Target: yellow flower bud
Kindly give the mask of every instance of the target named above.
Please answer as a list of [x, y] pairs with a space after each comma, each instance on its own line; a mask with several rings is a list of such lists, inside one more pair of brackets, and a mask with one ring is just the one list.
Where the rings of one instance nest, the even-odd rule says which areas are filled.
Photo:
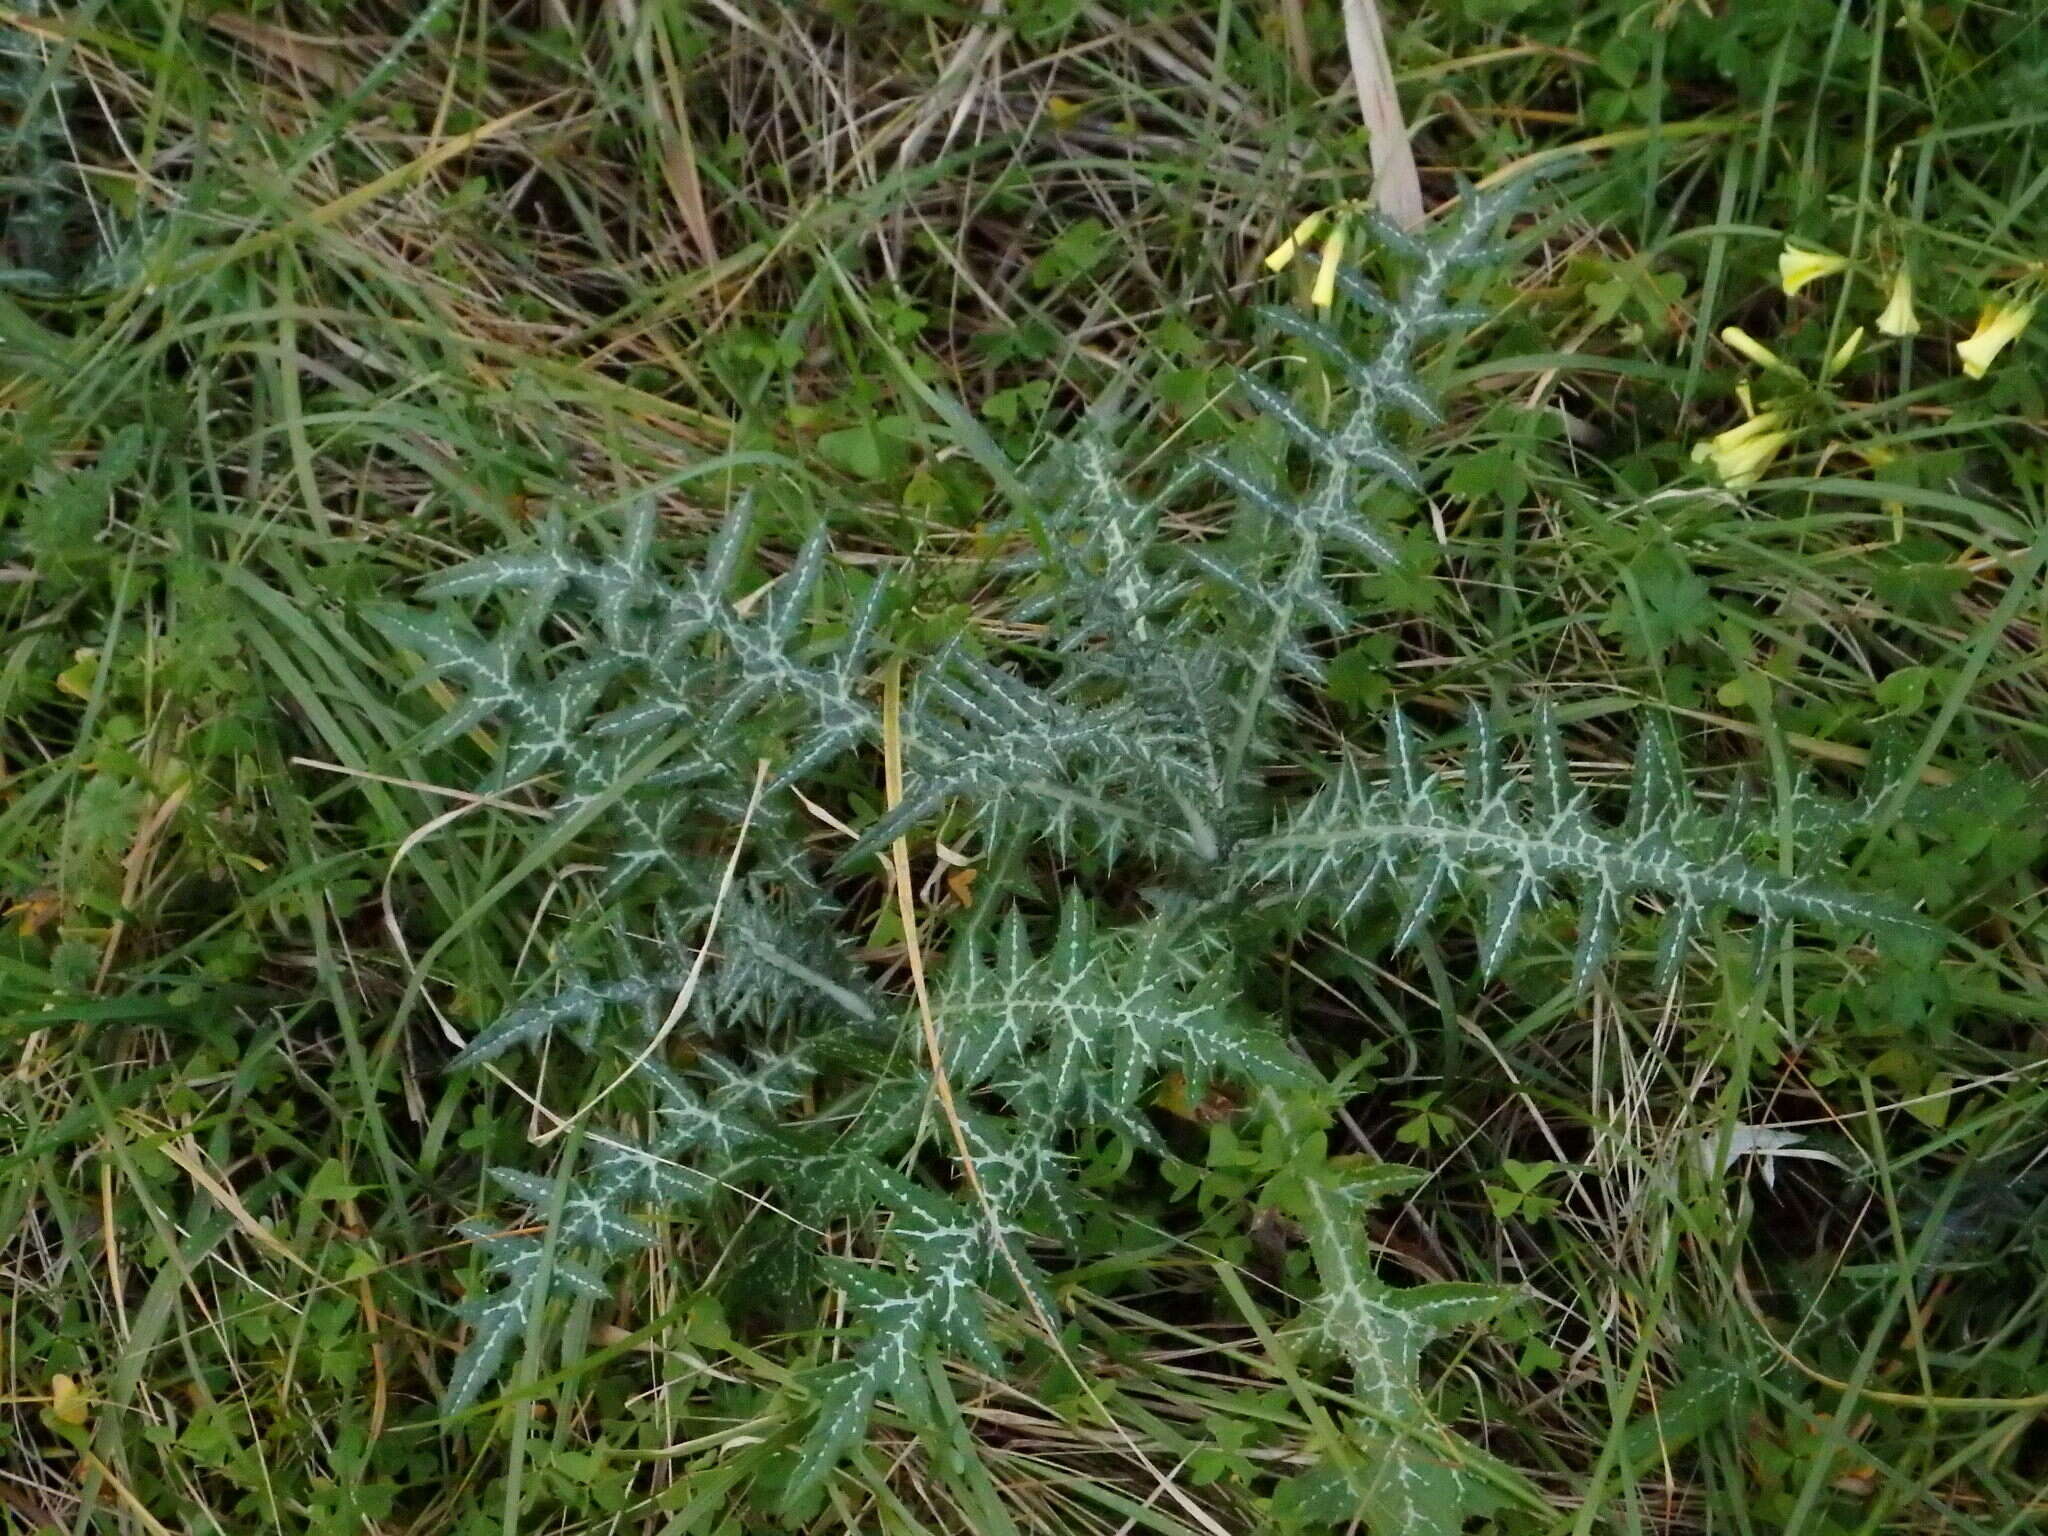
[[1966, 341], [1958, 344], [1956, 350], [1966, 376], [1974, 379], [1983, 377], [1997, 354], [2024, 332], [2031, 320], [2034, 310], [2033, 303], [1991, 303], [1983, 308], [1975, 333]]
[[1720, 331], [1720, 339], [1729, 347], [1761, 366], [1786, 371], [1793, 371], [1776, 354], [1739, 327], [1729, 326]]
[[1809, 283], [1839, 273], [1849, 265], [1847, 258], [1830, 254], [1801, 250], [1788, 246], [1779, 253], [1778, 266], [1782, 289], [1788, 296], [1793, 295]]
[[1348, 227], [1340, 222], [1323, 247], [1320, 269], [1312, 293], [1312, 303], [1319, 308], [1327, 308], [1333, 303], [1336, 278], [1348, 237]]
[[1741, 489], [1756, 482], [1775, 457], [1796, 434], [1778, 429], [1786, 417], [1782, 411], [1768, 411], [1737, 427], [1695, 445], [1691, 455], [1694, 462], [1710, 462], [1717, 476], [1732, 489]]
[[1714, 437], [1709, 441], [1714, 451], [1719, 452], [1739, 445], [1775, 429], [1786, 419], [1785, 412], [1772, 409]]
[[1914, 287], [1910, 272], [1903, 268], [1894, 277], [1886, 306], [1875, 322], [1876, 329], [1883, 335], [1902, 338], [1917, 335], [1920, 329], [1914, 306]]
[[1312, 239], [1328, 218], [1328, 210], [1319, 210], [1302, 219], [1290, 236], [1264, 258], [1269, 271], [1279, 272], [1294, 260], [1302, 247]]
[[80, 1383], [70, 1376], [60, 1373], [51, 1377], [51, 1414], [62, 1423], [76, 1428], [85, 1426], [89, 1421], [91, 1413], [91, 1399]]
[[1789, 431], [1761, 434], [1714, 458], [1715, 469], [1729, 489], [1742, 489], [1754, 484], [1793, 436]]
[[1823, 379], [1831, 379], [1852, 361], [1864, 340], [1865, 328], [1858, 326], [1825, 362], [1822, 372]]

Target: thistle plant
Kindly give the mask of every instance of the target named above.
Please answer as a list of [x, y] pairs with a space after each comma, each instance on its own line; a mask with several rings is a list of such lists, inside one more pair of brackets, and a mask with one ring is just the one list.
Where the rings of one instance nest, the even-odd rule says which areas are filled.
[[[1803, 821], [1699, 804], [1668, 741], [1649, 729], [1619, 814], [1574, 777], [1561, 728], [1543, 715], [1517, 733], [1480, 714], [1450, 756], [1396, 712], [1377, 743], [1309, 751], [1297, 723], [1321, 684], [1327, 642], [1354, 619], [1332, 578], [1340, 563], [1398, 564], [1401, 543], [1361, 510], [1370, 492], [1424, 485], [1407, 443], [1439, 417], [1418, 362], [1482, 315], [1457, 292], [1499, 258], [1512, 191], [1466, 195], [1455, 222], [1420, 240], [1352, 214], [1360, 250], [1394, 280], [1333, 264], [1328, 311], [1265, 310], [1271, 329], [1324, 363], [1340, 387], [1330, 409], [1247, 372], [1239, 441], [1142, 491], [1113, 442], [1084, 438], [1049, 455], [1029, 500], [992, 531], [991, 579], [1044, 642], [1016, 657], [969, 631], [908, 662], [890, 655], [907, 600], [887, 582], [835, 563], [820, 525], [765, 587], [746, 592], [756, 526], [741, 503], [694, 564], [667, 548], [649, 506], [594, 552], [555, 524], [525, 548], [459, 566], [372, 620], [457, 700], [424, 741], [432, 749], [487, 731], [496, 763], [480, 788], [537, 787], [599, 863], [604, 936], [474, 1036], [456, 1069], [568, 1042], [598, 1058], [606, 1092], [576, 1111], [558, 1170], [491, 1169], [507, 1207], [467, 1225], [486, 1281], [461, 1309], [469, 1335], [446, 1386], [450, 1414], [484, 1400], [509, 1356], [563, 1301], [608, 1302], [607, 1267], [651, 1244], [650, 1217], [723, 1205], [756, 1209], [739, 1265], [804, 1317], [837, 1297], [853, 1321], [815, 1377], [793, 1487], [823, 1479], [885, 1401], [912, 1424], [932, 1423], [935, 1355], [1003, 1371], [1011, 1327], [1043, 1328], [1058, 1311], [1048, 1276], [1090, 1210], [1075, 1153], [1108, 1138], [1141, 1157], [1170, 1149], [1152, 1106], [1169, 1078], [1195, 1100], [1218, 1087], [1249, 1116], [1328, 1100], [1313, 1047], [1251, 1005], [1277, 934], [1288, 926], [1348, 935], [1391, 908], [1402, 944], [1470, 928], [1477, 971], [1553, 962], [1584, 987], [1636, 954], [1651, 908], [1659, 911], [1654, 963], [1676, 978], [1701, 936], [1741, 915], [1766, 946], [1796, 920], [1890, 940], [1926, 926], [1881, 897], [1751, 858], [1758, 838]], [[1311, 1502], [1389, 1532], [1453, 1532], [1483, 1492], [1465, 1471], [1484, 1460], [1430, 1420], [1421, 1374], [1428, 1339], [1484, 1317], [1497, 1298], [1472, 1286], [1401, 1291], [1372, 1272], [1359, 1213], [1412, 1175], [1326, 1166], [1288, 1173], [1273, 1192], [1306, 1233], [1321, 1290], [1311, 1301], [1369, 1413], [1352, 1453], [1315, 1477]], [[973, 900], [906, 933], [919, 988], [890, 986], [860, 946], [881, 890], [910, 912], [902, 856], [940, 830], [977, 868]], [[1561, 897], [1576, 903], [1578, 938], [1568, 957], [1525, 942], [1530, 915]], [[1219, 494], [1235, 511], [1215, 535], [1172, 535], [1167, 513]]]

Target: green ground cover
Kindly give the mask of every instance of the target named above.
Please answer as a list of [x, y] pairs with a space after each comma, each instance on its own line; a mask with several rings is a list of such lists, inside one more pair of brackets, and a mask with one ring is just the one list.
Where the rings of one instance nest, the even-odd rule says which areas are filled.
[[[1750, 802], [1789, 875], [1799, 785], [1857, 809], [1832, 842], [1831, 877], [1941, 925], [1936, 951], [1805, 926], [1756, 948], [1742, 920], [1685, 931], [1675, 973], [1654, 964], [1656, 890], [1588, 986], [1574, 985], [1575, 906], [1545, 903], [1489, 966], [1485, 892], [1458, 892], [1412, 945], [1397, 910], [1276, 925], [1234, 975], [1323, 1080], [1316, 1134], [1232, 1082], [1148, 1076], [1140, 1112], [1166, 1153], [1099, 1131], [1060, 1142], [1086, 1201], [1071, 1242], [1033, 1247], [1047, 1303], [990, 1306], [1000, 1367], [931, 1347], [925, 1419], [885, 1396], [862, 1445], [794, 1500], [788, 1486], [829, 1376], [869, 1326], [828, 1290], [769, 1317], [738, 1255], [782, 1212], [742, 1199], [650, 1214], [657, 1240], [519, 1331], [500, 1376], [448, 1410], [487, 1255], [457, 1223], [514, 1212], [491, 1165], [568, 1187], [585, 1149], [560, 1129], [620, 1068], [565, 1044], [450, 1071], [458, 1048], [613, 931], [599, 846], [534, 783], [480, 793], [503, 733], [431, 734], [465, 695], [374, 619], [469, 559], [532, 549], [557, 516], [600, 552], [651, 496], [666, 570], [693, 570], [743, 492], [755, 523], [735, 597], [759, 590], [822, 524], [835, 556], [820, 644], [883, 573], [896, 593], [855, 690], [876, 709], [956, 637], [1042, 681], [1054, 662], [1028, 588], [992, 575], [1046, 449], [1093, 421], [1136, 486], [1258, 434], [1237, 368], [1320, 410], [1342, 393], [1252, 316], [1260, 302], [1312, 313], [1313, 259], [1275, 276], [1260, 259], [1309, 210], [1372, 193], [1339, 7], [1330, 0], [717, 3], [29, 4], [0, 21], [0, 1252], [0, 1529], [159, 1532], [1390, 1532], [1389, 1499], [1349, 1505], [1326, 1483], [1384, 1435], [1360, 1364], [1310, 1329], [1311, 1303], [1355, 1260], [1367, 1294], [1479, 1282], [1497, 1298], [1419, 1348], [1408, 1454], [1477, 1480], [1436, 1518], [1504, 1532], [2025, 1532], [2048, 1510], [2043, 934], [2044, 323], [1974, 369], [1971, 335], [2048, 279], [2048, 29], [2029, 5], [1463, 0], [1388, 15], [1389, 46], [1432, 208], [1518, 168], [1545, 172], [1462, 297], [1484, 315], [1418, 354], [1445, 420], [1400, 431], [1423, 488], [1365, 497], [1397, 558], [1337, 551], [1322, 572], [1340, 608], [1259, 788], [1291, 806], [1338, 760], [1385, 766], [1384, 721], [1399, 708], [1457, 784], [1475, 708], [1526, 743], [1547, 710], [1576, 786], [1618, 808], [1647, 739], [1672, 741], [1702, 805]], [[915, 1021], [910, 974], [1007, 890], [961, 793], [907, 831], [908, 880], [875, 863], [833, 876], [862, 980]], [[892, 801], [878, 744], [811, 798], [856, 835]], [[1144, 893], [1083, 842], [1041, 866], [1133, 911]], [[1214, 486], [1174, 504], [1167, 545], [1239, 536]], [[873, 1257], [883, 1224], [838, 1220], [814, 1235], [840, 1260]], [[1317, 1192], [1342, 1173], [1382, 1197], [1319, 1226]], [[1848, 260], [1787, 294], [1787, 245]], [[693, 1022], [664, 1044], [685, 1065], [710, 1037]]]

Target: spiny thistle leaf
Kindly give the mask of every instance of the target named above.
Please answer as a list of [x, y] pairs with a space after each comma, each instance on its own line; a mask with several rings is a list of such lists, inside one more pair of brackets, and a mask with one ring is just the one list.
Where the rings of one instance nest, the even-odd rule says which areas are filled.
[[1387, 231], [1381, 244], [1415, 266], [1399, 299], [1389, 299], [1357, 273], [1340, 268], [1339, 286], [1353, 304], [1384, 324], [1378, 348], [1370, 358], [1361, 357], [1334, 324], [1278, 307], [1261, 311], [1283, 334], [1307, 344], [1339, 369], [1356, 394], [1334, 427], [1321, 426], [1294, 400], [1251, 373], [1239, 374], [1239, 389], [1261, 413], [1307, 451], [1320, 476], [1305, 494], [1285, 489], [1278, 475], [1234, 463], [1224, 455], [1206, 456], [1207, 467], [1260, 515], [1285, 526], [1312, 551], [1350, 550], [1386, 567], [1402, 564], [1398, 541], [1359, 511], [1363, 475], [1379, 475], [1417, 495], [1424, 487], [1418, 470], [1386, 428], [1394, 412], [1434, 425], [1441, 414], [1412, 371], [1416, 349], [1448, 330], [1473, 322], [1473, 313], [1449, 302], [1448, 288], [1459, 276], [1494, 258], [1499, 248], [1493, 231], [1525, 194], [1522, 184], [1512, 183], [1490, 194], [1466, 193], [1452, 228], [1427, 242]]
[[505, 1012], [468, 1043], [448, 1063], [450, 1071], [463, 1069], [492, 1059], [516, 1047], [540, 1044], [557, 1029], [570, 1026], [588, 1040], [609, 1010], [624, 1006], [644, 1006], [664, 994], [672, 996], [684, 981], [682, 974], [654, 978], [633, 973], [607, 982], [594, 982], [584, 973], [570, 971], [557, 991]]
[[1373, 1268], [1366, 1233], [1366, 1215], [1375, 1203], [1422, 1181], [1417, 1171], [1383, 1166], [1352, 1174], [1325, 1163], [1277, 1179], [1268, 1194], [1299, 1223], [1310, 1247], [1321, 1291], [1315, 1310], [1320, 1329], [1352, 1367], [1352, 1392], [1366, 1411], [1351, 1427], [1359, 1463], [1341, 1468], [1350, 1506], [1337, 1517], [1362, 1519], [1375, 1536], [1457, 1536], [1467, 1516], [1491, 1505], [1490, 1491], [1468, 1468], [1481, 1454], [1436, 1424], [1419, 1382], [1424, 1346], [1455, 1328], [1486, 1321], [1506, 1299], [1497, 1288], [1449, 1282], [1399, 1289], [1380, 1281]]
[[875, 1402], [886, 1395], [915, 1422], [929, 1422], [931, 1405], [923, 1374], [925, 1354], [935, 1345], [945, 1346], [991, 1372], [1002, 1370], [1002, 1354], [989, 1332], [981, 1292], [1013, 1268], [1035, 1287], [1036, 1276], [1014, 1240], [1024, 1235], [1007, 1225], [997, 1228], [974, 1204], [934, 1193], [879, 1165], [869, 1165], [855, 1184], [841, 1186], [862, 1210], [879, 1203], [891, 1212], [885, 1240], [900, 1260], [895, 1270], [828, 1259], [825, 1270], [866, 1326], [849, 1362], [824, 1372], [818, 1386], [819, 1410], [804, 1445], [787, 1497], [797, 1500], [829, 1470], [864, 1430]]
[[536, 1216], [544, 1215], [560, 1199], [559, 1235], [565, 1242], [595, 1250], [602, 1257], [609, 1258], [646, 1247], [652, 1240], [652, 1233], [608, 1198], [593, 1182], [569, 1179], [559, 1191], [552, 1179], [517, 1169], [496, 1166], [489, 1171], [494, 1181], [528, 1206]]
[[[518, 1286], [534, 1279], [543, 1267], [546, 1246], [542, 1238], [531, 1233], [501, 1231], [482, 1221], [474, 1219], [458, 1224], [458, 1232], [472, 1241], [485, 1255], [490, 1269]], [[552, 1259], [552, 1279], [559, 1289], [585, 1299], [602, 1300], [610, 1294], [608, 1289], [594, 1273], [559, 1253]]]
[[1043, 508], [1012, 519], [997, 532], [1023, 534], [1032, 547], [1001, 562], [1000, 569], [1026, 583], [1014, 615], [1021, 622], [1046, 622], [1062, 652], [1079, 653], [1102, 641], [1117, 646], [1141, 642], [1186, 599], [1187, 579], [1172, 574], [1171, 548], [1159, 538], [1159, 520], [1178, 483], [1153, 500], [1139, 500], [1121, 481], [1111, 446], [1090, 436], [1058, 453], [1042, 480]]
[[818, 1387], [818, 1412], [791, 1480], [790, 1496], [793, 1500], [815, 1484], [864, 1434], [875, 1403], [886, 1395], [916, 1421], [929, 1420], [931, 1404], [923, 1373], [937, 1304], [932, 1295], [896, 1275], [872, 1266], [831, 1259], [826, 1266], [828, 1278], [869, 1321], [870, 1331], [849, 1362], [824, 1375]]
[[444, 1415], [455, 1415], [474, 1405], [493, 1378], [499, 1373], [515, 1342], [521, 1337], [546, 1299], [537, 1271], [535, 1277], [467, 1297], [457, 1308], [457, 1315], [470, 1327], [469, 1337], [452, 1366], [440, 1405]]
[[1347, 758], [1337, 778], [1271, 834], [1243, 846], [1240, 877], [1247, 888], [1269, 888], [1345, 921], [1387, 886], [1404, 914], [1403, 943], [1419, 936], [1446, 890], [1471, 890], [1484, 897], [1479, 957], [1482, 974], [1495, 974], [1509, 953], [1522, 921], [1538, 902], [1559, 890], [1579, 893], [1579, 940], [1573, 973], [1583, 987], [1606, 961], [1622, 914], [1640, 895], [1659, 898], [1667, 913], [1658, 963], [1667, 978], [1682, 960], [1691, 939], [1723, 911], [1741, 912], [1769, 925], [1804, 919], [1893, 940], [1928, 935], [1933, 926], [1891, 901], [1804, 875], [1783, 875], [1747, 860], [1742, 846], [1755, 829], [1740, 814], [1707, 815], [1691, 802], [1654, 733], [1645, 739], [1623, 824], [1611, 830], [1596, 819], [1590, 796], [1572, 785], [1553, 722], [1538, 721], [1531, 772], [1506, 774], [1490, 724], [1475, 722], [1463, 797], [1425, 763], [1412, 729], [1398, 713], [1388, 723], [1385, 777], [1371, 781]]
[[1131, 935], [1098, 932], [1088, 903], [1071, 895], [1062, 908], [1057, 939], [1042, 958], [1032, 954], [1023, 919], [1012, 913], [989, 955], [971, 939], [960, 942], [933, 1005], [946, 1021], [947, 1071], [957, 1091], [986, 1089], [1029, 1124], [1051, 1129], [1071, 1125], [1115, 1126], [1143, 1144], [1156, 1140], [1137, 1109], [1144, 1091], [1170, 1070], [1184, 1076], [1197, 1095], [1215, 1076], [1267, 1087], [1308, 1086], [1315, 1076], [1214, 979], [1183, 975], [1161, 930]]
[[866, 829], [841, 864], [853, 868], [953, 800], [970, 810], [990, 841], [999, 841], [1026, 816], [1038, 835], [1064, 847], [1087, 828], [1107, 848], [1132, 831], [1128, 818], [1095, 814], [1105, 803], [1172, 804], [1171, 786], [1196, 776], [1181, 756], [1179, 732], [1170, 724], [1151, 718], [1135, 699], [1115, 699], [1096, 705], [1078, 705], [1038, 689], [956, 646], [948, 649], [923, 676], [905, 712], [906, 790], [898, 805]]
[[[743, 504], [722, 525], [704, 567], [670, 580], [653, 563], [654, 511], [638, 509], [612, 558], [599, 561], [577, 555], [560, 527], [549, 528], [539, 552], [471, 561], [428, 584], [429, 597], [502, 597], [508, 621], [488, 639], [456, 616], [381, 606], [366, 615], [393, 643], [416, 653], [434, 674], [462, 685], [464, 698], [426, 740], [432, 746], [488, 726], [502, 733], [498, 770], [485, 787], [500, 788], [555, 771], [562, 776], [560, 808], [571, 815], [600, 802], [615, 845], [615, 889], [653, 869], [685, 875], [676, 827], [689, 799], [674, 793], [681, 783], [746, 785], [747, 735], [779, 704], [795, 727], [773, 783], [779, 788], [875, 735], [876, 715], [860, 694], [877, 623], [887, 600], [886, 584], [875, 582], [854, 611], [845, 635], [822, 662], [803, 656], [807, 625], [825, 565], [823, 530], [814, 534], [776, 590], [746, 614], [728, 597], [751, 520]], [[542, 626], [576, 606], [589, 613], [596, 627], [555, 666], [536, 665]], [[670, 759], [667, 773], [618, 794], [651, 738]]]
[[594, 1301], [606, 1299], [610, 1292], [600, 1279], [560, 1253], [549, 1263], [544, 1239], [528, 1233], [501, 1231], [478, 1219], [460, 1223], [457, 1230], [481, 1250], [488, 1271], [506, 1282], [497, 1289], [472, 1296], [463, 1302], [457, 1312], [470, 1326], [470, 1336], [452, 1369], [443, 1395], [442, 1412], [453, 1415], [473, 1405], [501, 1368], [513, 1344], [524, 1335], [533, 1317], [551, 1294], [570, 1294]]

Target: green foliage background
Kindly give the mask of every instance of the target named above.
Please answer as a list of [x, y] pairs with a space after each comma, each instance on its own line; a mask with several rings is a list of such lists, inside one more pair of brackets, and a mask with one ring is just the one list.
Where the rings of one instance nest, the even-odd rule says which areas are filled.
[[[463, 1415], [441, 1410], [483, 1266], [491, 1165], [550, 1174], [554, 1124], [617, 1072], [561, 1053], [450, 1073], [455, 1050], [562, 965], [610, 975], [593, 848], [530, 794], [476, 795], [495, 740], [425, 734], [448, 707], [366, 617], [469, 558], [531, 548], [552, 514], [606, 548], [629, 501], [658, 505], [668, 569], [688, 569], [742, 490], [756, 515], [731, 591], [756, 590], [826, 523], [841, 623], [882, 573], [899, 594], [873, 652], [913, 671], [959, 634], [1028, 666], [1047, 638], [1018, 585], [989, 580], [995, 528], [1049, 441], [1092, 425], [1137, 480], [1258, 435], [1236, 369], [1325, 408], [1337, 376], [1284, 375], [1249, 306], [1298, 296], [1257, 259], [1305, 208], [1370, 191], [1335, 4], [730, 5], [242, 4], [211, 12], [108, 0], [0, 18], [0, 407], [0, 1032], [0, 1229], [8, 1295], [0, 1517], [25, 1530], [1331, 1531], [1354, 1517], [1338, 1487], [1404, 1456], [1438, 1469], [1472, 1446], [1468, 1506], [1487, 1529], [2021, 1530], [2038, 1520], [2040, 1338], [2040, 336], [1974, 384], [1952, 362], [1982, 296], [2034, 273], [2042, 253], [2041, 30], [2023, 8], [1873, 4], [1451, 4], [1388, 20], [1429, 194], [1533, 159], [1548, 169], [1518, 253], [1470, 297], [1489, 318], [1420, 366], [1448, 419], [1402, 432], [1424, 490], [1371, 496], [1399, 559], [1336, 564], [1319, 691], [1297, 690], [1299, 764], [1354, 753], [1377, 765], [1390, 709], [1453, 741], [1474, 709], [1525, 725], [1546, 709], [1587, 792], [1619, 794], [1645, 738], [1668, 731], [1709, 807], [1751, 785], [1762, 819], [1793, 816], [1799, 784], [1881, 796], [1839, 840], [1842, 877], [1947, 925], [1941, 958], [1804, 932], [1759, 973], [1740, 924], [1692, 940], [1669, 980], [1637, 953], [1578, 988], [1571, 909], [1544, 905], [1497, 973], [1479, 963], [1472, 908], [1404, 950], [1392, 906], [1343, 927], [1311, 912], [1260, 955], [1252, 1002], [1307, 1045], [1332, 1083], [1323, 1129], [1169, 1077], [1143, 1109], [1170, 1156], [1084, 1135], [1070, 1149], [1090, 1208], [1045, 1280], [1057, 1341], [1024, 1306], [994, 1308], [1000, 1365], [924, 1357], [928, 1420], [893, 1410], [804, 1503], [783, 1497], [824, 1366], [859, 1337], [838, 1308], [739, 1309], [731, 1297], [796, 1294], [726, 1268], [773, 1213], [661, 1216], [654, 1245], [510, 1346], [504, 1387]], [[1852, 368], [1764, 486], [1731, 496], [1690, 463], [1690, 444], [1740, 419], [1721, 326], [1740, 323], [1808, 373], [1882, 301], [1869, 275], [1783, 297], [1772, 278], [1786, 234], [1918, 276], [1925, 335]], [[1498, 1300], [1414, 1341], [1416, 1450], [1312, 1309], [1344, 1267], [1415, 1309], [1477, 1282]], [[1002, 869], [949, 869], [936, 846], [969, 847], [964, 809], [932, 813], [912, 841], [921, 901], [953, 916], [1002, 896]], [[867, 981], [900, 988], [904, 934], [879, 875], [849, 879]], [[821, 790], [856, 828], [882, 816], [871, 758]], [[1226, 533], [1226, 503], [1194, 501], [1171, 531], [1191, 544]]]

